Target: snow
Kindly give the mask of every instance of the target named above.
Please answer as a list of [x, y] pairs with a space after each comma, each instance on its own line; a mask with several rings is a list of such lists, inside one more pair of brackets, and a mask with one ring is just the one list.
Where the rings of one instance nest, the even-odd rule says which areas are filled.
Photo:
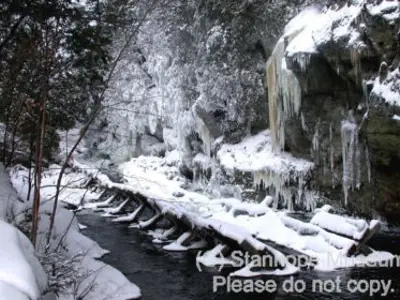
[[167, 229], [162, 229], [158, 228], [154, 230], [150, 230], [149, 229], [148, 234], [154, 238], [153, 243], [163, 243], [168, 241], [168, 238], [176, 232], [177, 232], [178, 228], [177, 226], [172, 226], [171, 228]]
[[[0, 250], [0, 273], [13, 282], [16, 280], [18, 285], [25, 284], [25, 288], [30, 290], [28, 294], [23, 288], [18, 290], [18, 286], [10, 287], [11, 282], [0, 280], [0, 290], [10, 291], [9, 296], [15, 296], [15, 299], [27, 299], [28, 295], [37, 291], [41, 293], [45, 291], [47, 287], [47, 277], [35, 254], [32, 244], [26, 236], [20, 231], [6, 222], [18, 223], [23, 214], [20, 212], [26, 210], [26, 205], [17, 200], [18, 196], [16, 192], [11, 185], [8, 177], [2, 165], [0, 167], [0, 189], [2, 193], [0, 197], [0, 225], [1, 223], [0, 235], [3, 241], [7, 241]], [[0, 291], [0, 300], [3, 294]], [[7, 264], [3, 261], [9, 259]], [[11, 271], [15, 268], [15, 272]], [[21, 276], [20, 272], [24, 273]]]
[[5, 283], [17, 289], [26, 295], [31, 299], [39, 299], [40, 295], [39, 289], [37, 285], [35, 275], [21, 248], [20, 236], [16, 228], [5, 222], [0, 220], [0, 231], [3, 243], [0, 249], [0, 282]]
[[[217, 158], [221, 166], [232, 174], [235, 170], [243, 172], [249, 172], [253, 173], [255, 185], [259, 185], [263, 184], [265, 188], [273, 188], [275, 191], [275, 205], [279, 197], [283, 197], [284, 203], [289, 209], [293, 208], [292, 198], [296, 198], [296, 203], [310, 210], [314, 208], [316, 200], [311, 192], [305, 190], [304, 183], [310, 175], [315, 164], [306, 160], [295, 158], [288, 153], [282, 152], [275, 152], [273, 149], [273, 143], [270, 131], [266, 130], [256, 135], [248, 137], [238, 144], [224, 144], [217, 154]], [[298, 187], [293, 189], [289, 183], [294, 181], [298, 183]]]
[[[96, 300], [102, 298], [106, 295], [110, 299], [128, 299], [140, 297], [140, 291], [138, 287], [126, 279], [126, 277], [119, 271], [97, 260], [109, 252], [103, 249], [95, 242], [80, 233], [79, 224], [76, 219], [74, 214], [64, 208], [59, 204], [57, 211], [56, 220], [51, 240], [50, 251], [55, 251], [56, 246], [62, 243], [65, 247], [67, 252], [64, 254], [70, 257], [81, 257], [79, 264], [74, 267], [82, 269], [86, 275], [79, 284], [77, 292], [70, 290], [61, 293], [61, 299], [67, 300], [72, 299], [83, 292], [88, 288], [92, 287], [84, 299]], [[48, 169], [44, 171], [42, 181], [40, 214], [39, 231], [36, 251], [43, 254], [45, 250], [45, 241], [49, 226], [50, 214], [53, 208], [53, 199], [56, 189], [55, 184], [61, 167], [53, 165]], [[87, 193], [83, 187], [87, 182], [89, 178], [81, 173], [69, 172], [63, 180], [63, 186], [60, 196], [60, 200], [76, 205], [86, 201], [92, 201], [99, 198], [101, 194], [95, 192]], [[21, 166], [13, 169], [10, 173], [12, 183], [16, 189], [20, 199], [26, 199], [28, 185], [26, 179], [29, 173], [29, 171]]]
[[28, 297], [29, 296], [11, 285], [8, 284], [4, 282], [0, 281], [0, 300], [11, 300], [9, 299], [16, 300], [32, 300]]
[[121, 216], [112, 220], [112, 222], [130, 222], [134, 221], [141, 211], [143, 211], [144, 207], [144, 205], [140, 205], [131, 213], [125, 216]]
[[149, 219], [145, 221], [139, 221], [139, 223], [137, 224], [132, 224], [128, 227], [133, 228], [145, 228], [149, 226], [157, 220], [159, 219], [161, 214], [158, 213]]
[[400, 72], [398, 68], [393, 71], [388, 73], [386, 79], [381, 82], [381, 80], [379, 76], [375, 79], [373, 87], [371, 93], [377, 96], [387, 103], [396, 106], [400, 106]]
[[393, 21], [399, 18], [400, 12], [398, 1], [391, 1], [385, 0], [378, 4], [379, 5], [373, 4], [368, 4], [367, 7], [368, 10], [371, 15], [376, 16], [382, 15], [385, 19], [389, 21]]
[[175, 241], [170, 244], [163, 246], [163, 249], [167, 251], [185, 251], [193, 249], [199, 249], [207, 247], [207, 243], [203, 240], [192, 242], [187, 246], [182, 245], [185, 241], [191, 237], [192, 233], [190, 232], [185, 232]]
[[248, 171], [252, 172], [268, 170], [275, 173], [290, 173], [292, 170], [299, 173], [304, 172], [308, 172], [314, 167], [313, 163], [302, 159], [295, 158], [288, 153], [281, 153], [277, 154], [272, 151], [272, 141], [270, 131], [266, 130], [256, 135], [245, 138], [244, 140], [237, 144], [224, 144], [221, 148], [217, 155], [218, 160], [223, 167], [229, 170], [237, 169], [243, 171]]
[[310, 223], [330, 231], [336, 233], [347, 236], [351, 238], [356, 240], [360, 240], [365, 234], [369, 227], [366, 221], [360, 220], [355, 221], [353, 220], [347, 220], [346, 218], [323, 211], [315, 214]]
[[119, 206], [111, 208], [105, 208], [102, 210], [106, 213], [101, 216], [111, 216], [119, 213], [125, 206], [125, 205], [131, 200], [127, 199], [123, 201]]
[[315, 29], [321, 26], [321, 21], [324, 21], [325, 16], [316, 8], [312, 7], [304, 10], [291, 20], [285, 27], [284, 36], [288, 35], [295, 31], [301, 31], [289, 44], [286, 49], [286, 55], [291, 56], [295, 53], [316, 53], [316, 46], [314, 42], [312, 34]]

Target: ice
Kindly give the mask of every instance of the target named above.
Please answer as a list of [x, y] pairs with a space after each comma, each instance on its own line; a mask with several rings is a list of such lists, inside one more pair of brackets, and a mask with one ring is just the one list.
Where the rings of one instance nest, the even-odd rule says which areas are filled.
[[294, 73], [286, 67], [285, 50], [285, 45], [293, 39], [301, 30], [301, 28], [289, 31], [280, 38], [271, 55], [267, 62], [266, 70], [267, 76], [268, 95], [269, 115], [269, 120], [272, 139], [273, 150], [280, 152], [284, 147], [285, 142], [284, 133], [284, 125], [286, 116], [290, 117], [298, 114], [301, 103], [301, 87]]
[[[315, 199], [310, 191], [306, 191], [305, 182], [309, 178], [314, 165], [313, 163], [302, 159], [295, 158], [289, 154], [284, 152], [277, 153], [273, 151], [272, 139], [269, 131], [264, 131], [256, 135], [245, 138], [242, 142], [232, 145], [225, 143], [217, 153], [217, 158], [221, 166], [227, 171], [232, 173], [236, 170], [253, 173], [255, 185], [273, 189], [274, 193], [274, 205], [277, 206], [279, 198], [282, 198], [285, 206], [292, 210], [294, 204], [292, 199], [295, 199], [295, 203], [309, 210], [315, 207]], [[292, 187], [291, 184], [297, 181], [298, 189]]]
[[331, 40], [337, 41], [347, 36], [350, 48], [355, 50], [351, 53], [356, 69], [359, 69], [359, 61], [357, 58], [357, 52], [360, 46], [359, 34], [354, 26], [355, 22], [361, 11], [363, 3], [362, 0], [348, 5], [344, 5], [339, 9], [333, 5], [328, 9], [323, 11], [319, 11], [315, 9], [310, 9], [303, 12], [294, 18], [294, 23], [298, 26], [293, 26], [298, 31], [292, 40], [290, 40], [286, 49], [286, 55], [299, 63], [302, 70], [305, 71], [310, 58], [310, 54], [317, 52], [318, 46], [326, 43]]
[[360, 147], [358, 143], [358, 128], [357, 124], [347, 121], [343, 121], [341, 129], [342, 148], [343, 164], [343, 188], [345, 201], [345, 205], [349, 204], [348, 203], [348, 196], [349, 190], [353, 190], [360, 187], [360, 174], [361, 170], [360, 153]]

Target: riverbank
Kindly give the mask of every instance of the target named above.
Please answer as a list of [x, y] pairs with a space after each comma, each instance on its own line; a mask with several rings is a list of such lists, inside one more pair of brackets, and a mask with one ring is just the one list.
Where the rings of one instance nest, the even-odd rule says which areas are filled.
[[[70, 300], [80, 297], [86, 300], [97, 300], [101, 299], [108, 300], [135, 299], [140, 298], [141, 294], [139, 288], [128, 280], [120, 271], [98, 260], [109, 252], [101, 247], [94, 241], [80, 233], [80, 226], [73, 212], [66, 210], [62, 205], [58, 205], [54, 229], [52, 235], [50, 248], [46, 251], [45, 246], [46, 235], [48, 231], [51, 212], [53, 208], [52, 198], [55, 193], [55, 182], [59, 168], [54, 166], [44, 172], [42, 181], [39, 232], [37, 240], [36, 253], [44, 264], [44, 268], [50, 275], [49, 284], [58, 289], [59, 299]], [[28, 192], [28, 179], [29, 171], [23, 167], [17, 167], [10, 171], [11, 182], [17, 193], [18, 198], [22, 201], [12, 207], [16, 222], [23, 225], [30, 211], [31, 201], [26, 201]], [[79, 198], [87, 193], [81, 187], [84, 177], [72, 179], [67, 174], [63, 181], [63, 187], [60, 198]]]

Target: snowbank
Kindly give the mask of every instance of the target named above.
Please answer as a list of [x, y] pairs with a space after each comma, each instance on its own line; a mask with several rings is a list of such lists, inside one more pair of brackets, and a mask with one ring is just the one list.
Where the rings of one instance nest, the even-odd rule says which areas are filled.
[[0, 282], [9, 286], [3, 285], [3, 288], [9, 289], [14, 288], [23, 293], [26, 297], [20, 299], [39, 299], [40, 293], [33, 270], [24, 254], [23, 250], [21, 248], [20, 234], [16, 228], [5, 222], [0, 220], [0, 234], [2, 238], [2, 245], [0, 248]]
[[[28, 238], [19, 230], [8, 223], [11, 222], [17, 222], [19, 218], [18, 213], [24, 209], [25, 205], [17, 200], [18, 195], [11, 185], [2, 165], [0, 165], [0, 188], [1, 192], [0, 199], [0, 235], [4, 242], [0, 250], [0, 271], [2, 279], [0, 279], [0, 289], [7, 295], [12, 297], [6, 299], [27, 299], [28, 296], [35, 299], [44, 292], [47, 287], [47, 277], [43, 269], [36, 256], [32, 245]], [[0, 290], [0, 299], [2, 294]]]
[[[70, 290], [62, 293], [61, 298], [65, 300], [73, 299], [78, 295], [88, 290], [90, 290], [84, 299], [96, 300], [105, 298], [118, 300], [125, 299], [134, 299], [139, 298], [141, 294], [139, 288], [128, 280], [121, 272], [116, 269], [97, 260], [99, 258], [108, 253], [108, 251], [103, 249], [95, 242], [83, 235], [79, 231], [79, 224], [73, 213], [67, 210], [60, 204], [57, 210], [56, 220], [51, 240], [52, 240], [50, 249], [55, 250], [61, 243], [67, 251], [66, 255], [72, 258], [77, 257], [81, 258], [76, 268], [81, 269], [85, 275], [79, 283], [78, 290], [74, 291]], [[37, 251], [44, 254], [45, 248], [45, 238], [48, 231], [50, 219], [50, 214], [53, 208], [53, 199], [56, 189], [55, 185], [60, 170], [59, 166], [53, 165], [43, 173], [41, 194], [42, 198], [40, 209], [40, 214], [39, 233], [37, 241]], [[100, 194], [89, 192], [83, 188], [89, 178], [81, 173], [67, 173], [63, 179], [62, 186], [64, 186], [60, 195], [60, 200], [76, 205], [78, 205], [84, 201], [91, 201], [98, 198]], [[22, 167], [14, 169], [11, 173], [11, 181], [16, 189], [21, 199], [26, 199], [27, 195], [28, 185], [26, 180], [29, 171]]]

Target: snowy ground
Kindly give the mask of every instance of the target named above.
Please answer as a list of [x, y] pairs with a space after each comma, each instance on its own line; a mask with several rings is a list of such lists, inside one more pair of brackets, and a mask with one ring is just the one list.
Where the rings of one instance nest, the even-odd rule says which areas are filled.
[[0, 199], [0, 234], [2, 242], [0, 249], [0, 299], [26, 300], [38, 299], [47, 286], [47, 278], [38, 260], [34, 254], [34, 250], [31, 243], [25, 235], [15, 227], [8, 223], [13, 220], [13, 207], [19, 206], [16, 193], [9, 182], [9, 178], [2, 165], [0, 167], [0, 188], [1, 192]]
[[[68, 278], [49, 278], [57, 281], [64, 280], [66, 285], [71, 285], [61, 292], [59, 299], [67, 300], [74, 299], [78, 296], [86, 295], [84, 299], [113, 299], [117, 300], [139, 298], [140, 294], [139, 288], [125, 278], [122, 273], [97, 259], [109, 252], [103, 249], [96, 243], [80, 233], [80, 227], [73, 213], [58, 205], [55, 227], [52, 236], [49, 254], [45, 254], [45, 241], [49, 226], [49, 217], [53, 207], [52, 197], [55, 193], [55, 184], [61, 167], [54, 165], [43, 174], [41, 195], [42, 199], [40, 211], [39, 233], [36, 252], [41, 256], [45, 255], [44, 261], [54, 253], [58, 253], [66, 262], [75, 265], [68, 272], [72, 272], [74, 279]], [[84, 196], [92, 199], [97, 196], [84, 190], [82, 186], [88, 179], [76, 173], [65, 175], [60, 200], [68, 200], [72, 203], [79, 203]], [[20, 199], [27, 199], [28, 181], [28, 170], [22, 167], [17, 167], [10, 172], [12, 183], [17, 192]], [[14, 210], [14, 215], [31, 206], [31, 201], [24, 203]], [[15, 220], [22, 219], [22, 214]]]

